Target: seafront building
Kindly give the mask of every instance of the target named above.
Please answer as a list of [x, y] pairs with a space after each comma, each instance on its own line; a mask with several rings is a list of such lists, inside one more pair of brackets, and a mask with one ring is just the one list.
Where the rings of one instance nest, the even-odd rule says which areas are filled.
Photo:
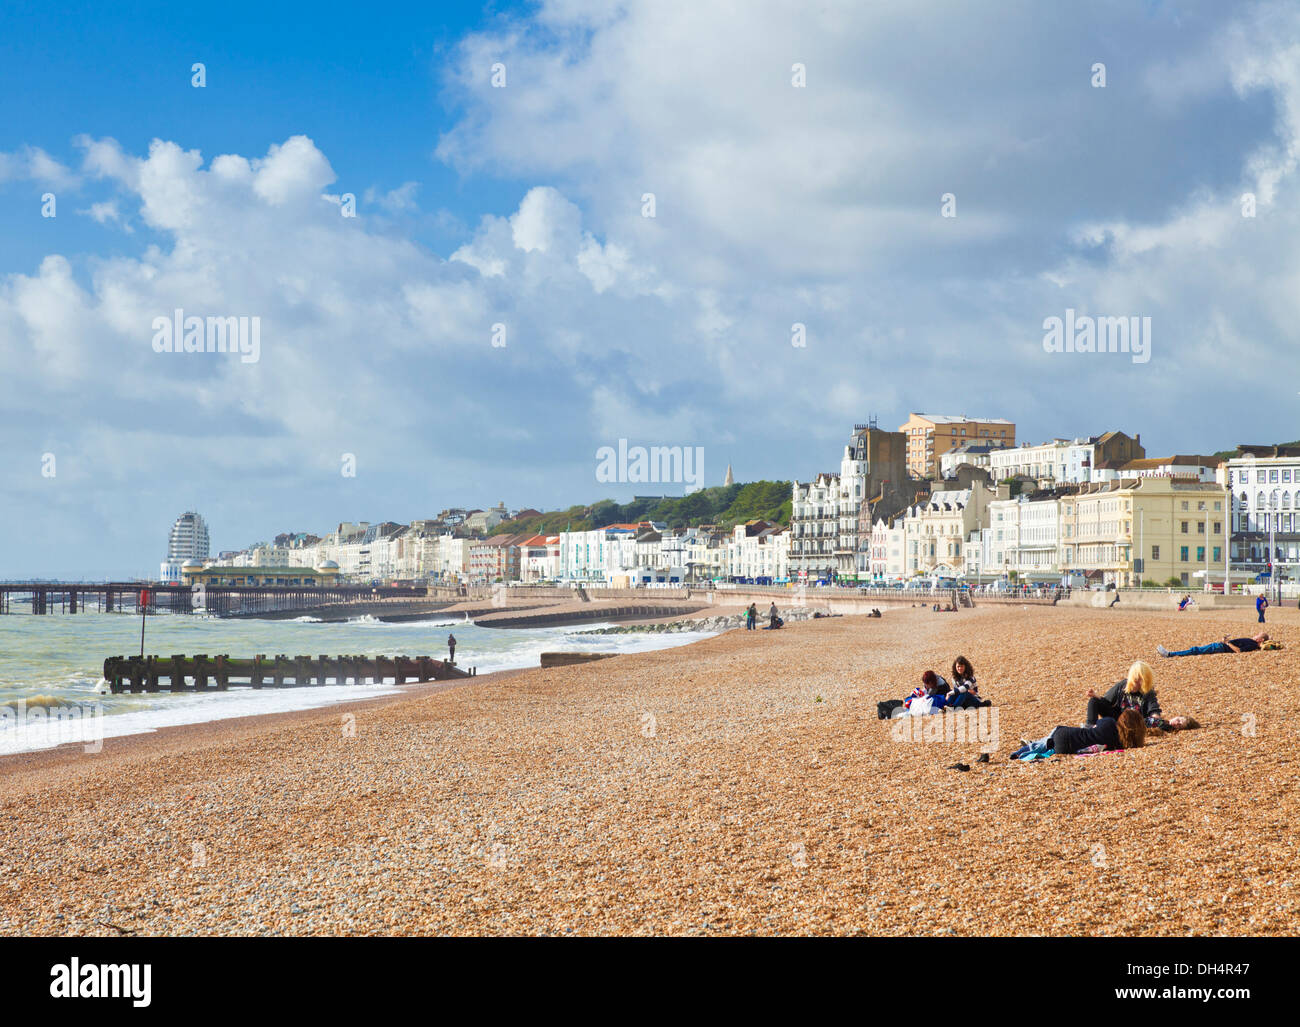
[[1070, 439], [1054, 439], [1049, 442], [1035, 445], [1026, 443], [989, 453], [988, 467], [994, 483], [1016, 477], [1032, 478], [1043, 487], [1067, 484], [1079, 484], [1099, 480], [1095, 475], [1097, 468], [1121, 468], [1146, 456], [1139, 434], [1131, 437], [1122, 432], [1110, 431], [1101, 435]]
[[1234, 580], [1252, 580], [1270, 575], [1275, 569], [1279, 577], [1295, 581], [1300, 570], [1300, 446], [1276, 446], [1242, 445], [1218, 470], [1218, 478], [1231, 497], [1230, 557]]
[[904, 571], [907, 576], [925, 575], [956, 576], [964, 575], [967, 571], [965, 541], [986, 513], [987, 505], [996, 492], [985, 485], [975, 484], [966, 489], [934, 491], [930, 496], [908, 508], [904, 520]]
[[908, 419], [898, 430], [906, 439], [906, 468], [913, 478], [934, 479], [941, 476], [940, 460], [944, 454], [968, 442], [977, 442], [1010, 446], [1015, 445], [1015, 423], [1001, 418], [970, 418], [964, 415], [950, 415], [911, 413]]
[[1160, 585], [1174, 579], [1184, 586], [1198, 587], [1209, 581], [1223, 580], [1227, 492], [1218, 483], [1166, 476], [1115, 482], [1090, 483], [1060, 501], [1061, 571], [1079, 573], [1095, 584], [1134, 587], [1147, 580]]
[[186, 511], [176, 519], [170, 531], [166, 559], [160, 564], [160, 581], [165, 584], [181, 584], [181, 567], [188, 560], [204, 561], [208, 558], [210, 549], [209, 530], [204, 520], [196, 511]]

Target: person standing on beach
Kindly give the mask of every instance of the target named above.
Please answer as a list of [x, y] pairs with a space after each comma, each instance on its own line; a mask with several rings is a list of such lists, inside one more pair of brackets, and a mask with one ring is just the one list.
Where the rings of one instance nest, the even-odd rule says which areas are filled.
[[775, 628], [778, 620], [778, 611], [774, 600], [769, 607], [769, 628]]
[[1256, 605], [1258, 616], [1258, 623], [1265, 624], [1265, 611], [1269, 605], [1268, 599], [1261, 594], [1256, 601]]
[[747, 630], [755, 630], [755, 627], [757, 615], [756, 604], [751, 603], [745, 612]]
[[457, 644], [454, 634], [449, 633], [447, 641], [449, 652], [449, 662], [454, 663], [456, 643]]

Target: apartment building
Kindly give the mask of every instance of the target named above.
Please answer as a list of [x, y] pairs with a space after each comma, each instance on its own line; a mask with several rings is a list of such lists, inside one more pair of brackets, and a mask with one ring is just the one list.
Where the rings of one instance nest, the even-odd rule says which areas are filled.
[[789, 564], [791, 577], [803, 581], [832, 580], [837, 566], [836, 551], [841, 543], [839, 531], [840, 475], [827, 472], [819, 474], [809, 483], [792, 482], [792, 510], [789, 549]]
[[1063, 498], [1075, 495], [1074, 490], [1057, 490], [995, 499], [989, 503], [987, 525], [989, 529], [987, 554], [982, 563], [982, 573], [1011, 577], [1012, 571], [1018, 581], [1042, 582], [1058, 580], [1060, 575], [1060, 505]]
[[942, 479], [949, 480], [956, 477], [958, 467], [966, 465], [989, 471], [991, 467], [991, 454], [996, 450], [1005, 448], [1003, 443], [995, 441], [991, 442], [969, 442], [963, 443], [940, 455], [940, 471]]
[[966, 573], [965, 542], [981, 520], [986, 516], [987, 504], [997, 494], [986, 486], [977, 484], [967, 489], [934, 491], [927, 499], [908, 508], [904, 521], [905, 535], [904, 572], [908, 577], [923, 574], [961, 575]]
[[1198, 455], [1176, 455], [1168, 457], [1142, 458], [1127, 460], [1103, 460], [1094, 465], [1092, 481], [1109, 481], [1148, 477], [1184, 477], [1206, 482], [1216, 482], [1221, 461], [1218, 457]]
[[1300, 573], [1300, 447], [1244, 445], [1219, 469], [1219, 477], [1231, 496], [1230, 552], [1232, 569], [1238, 577], [1250, 578], [1270, 572], [1270, 565], [1276, 566], [1279, 577], [1294, 580]]
[[989, 457], [989, 470], [995, 482], [1019, 476], [1031, 478], [1047, 487], [1063, 484], [1079, 484], [1097, 480], [1094, 473], [1098, 467], [1121, 467], [1146, 456], [1138, 434], [1131, 437], [1122, 432], [1112, 431], [1100, 435], [1070, 439], [1058, 438], [1042, 444], [1024, 444], [991, 453]]
[[962, 445], [971, 442], [998, 443], [1010, 446], [1015, 444], [1015, 424], [1002, 418], [985, 419], [956, 415], [910, 413], [907, 421], [897, 430], [906, 436], [906, 469], [913, 477], [934, 479], [941, 475], [941, 456]]
[[1089, 483], [1060, 501], [1060, 539], [1062, 571], [1078, 572], [1098, 583], [1132, 588], [1147, 579], [1160, 583], [1173, 579], [1194, 587], [1223, 569], [1227, 493], [1222, 486], [1190, 479], [1164, 476], [1114, 482]]
[[872, 581], [891, 581], [901, 579], [906, 574], [906, 535], [905, 520], [901, 515], [891, 518], [881, 517], [873, 523], [870, 541], [868, 567], [868, 575]]

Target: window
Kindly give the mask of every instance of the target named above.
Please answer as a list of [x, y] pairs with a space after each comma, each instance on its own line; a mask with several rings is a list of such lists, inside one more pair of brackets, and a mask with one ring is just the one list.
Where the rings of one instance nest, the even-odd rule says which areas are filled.
[[1284, 482], [1289, 482], [1292, 480], [1291, 475], [1292, 473], [1290, 469], [1285, 469], [1281, 472], [1282, 476], [1281, 480]]
[[1185, 521], [1181, 521], [1181, 533], [1185, 534], [1189, 532], [1189, 522]]
[[1214, 534], [1219, 535], [1222, 531], [1222, 522], [1215, 520], [1213, 530]]
[[1160, 547], [1157, 545], [1152, 545], [1152, 560], [1158, 561], [1160, 558]]
[[1278, 472], [1275, 468], [1269, 471], [1269, 482], [1278, 482]]
[[1188, 511], [1189, 507], [1187, 500], [1181, 503], [1181, 511]]
[[1197, 547], [1197, 562], [1203, 562], [1205, 559], [1205, 547]]

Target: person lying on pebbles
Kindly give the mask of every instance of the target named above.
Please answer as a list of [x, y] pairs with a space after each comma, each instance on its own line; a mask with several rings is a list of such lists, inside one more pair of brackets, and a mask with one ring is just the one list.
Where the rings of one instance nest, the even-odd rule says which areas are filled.
[[1147, 726], [1140, 713], [1133, 707], [1122, 711], [1118, 718], [1103, 717], [1092, 726], [1074, 727], [1058, 725], [1049, 735], [1037, 740], [1021, 739], [1021, 746], [1008, 757], [1013, 760], [1042, 758], [1050, 754], [1067, 755], [1078, 753], [1096, 746], [1102, 747], [1099, 751], [1112, 751], [1139, 748], [1145, 744]]
[[1178, 657], [1185, 656], [1230, 653], [1241, 653], [1257, 651], [1263, 648], [1272, 649], [1281, 649], [1281, 644], [1276, 642], [1270, 643], [1270, 636], [1266, 633], [1262, 632], [1251, 638], [1245, 637], [1230, 639], [1225, 635], [1221, 641], [1193, 647], [1179, 651], [1170, 651], [1162, 645], [1157, 645], [1157, 650], [1162, 657]]

